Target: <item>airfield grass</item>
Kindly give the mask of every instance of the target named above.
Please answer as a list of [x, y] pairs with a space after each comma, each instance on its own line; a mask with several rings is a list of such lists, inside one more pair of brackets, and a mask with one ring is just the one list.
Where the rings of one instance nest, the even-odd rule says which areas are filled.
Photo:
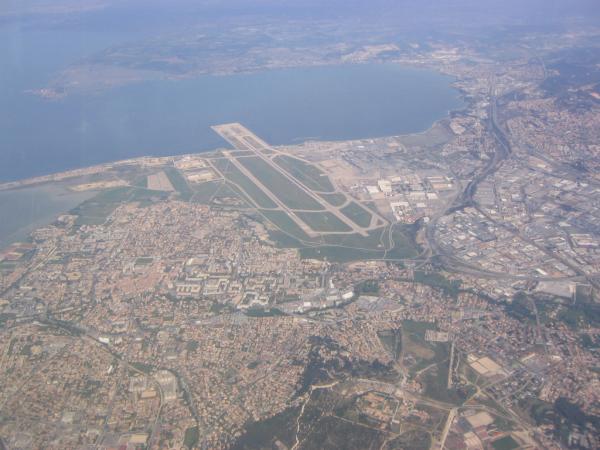
[[386, 259], [403, 259], [416, 257], [420, 250], [414, 239], [411, 235], [413, 231], [408, 227], [403, 227], [395, 225], [392, 230], [392, 237], [394, 244], [393, 248], [386, 252]]
[[376, 203], [373, 201], [368, 201], [364, 202], [365, 205], [366, 206], [372, 210], [375, 211], [379, 210], [378, 209]]
[[347, 234], [333, 234], [321, 236], [321, 246], [310, 248], [301, 248], [301, 256], [305, 258], [318, 259], [325, 259], [338, 262], [345, 262], [363, 259], [382, 259], [385, 255], [385, 250], [380, 242], [381, 235], [386, 230], [382, 228], [370, 231], [366, 237], [357, 233]]
[[277, 204], [270, 198], [251, 180], [245, 175], [234, 165], [227, 159], [214, 160], [215, 165], [227, 179], [236, 184], [250, 197], [259, 208], [276, 208]]
[[[417, 247], [408, 231], [401, 227], [395, 225], [392, 231], [394, 247], [390, 249], [389, 226], [383, 227], [370, 231], [366, 236], [356, 233], [338, 233], [324, 234], [317, 237], [310, 237], [290, 218], [286, 212], [278, 210], [258, 210], [263, 218], [279, 229], [269, 231], [270, 239], [280, 247], [289, 248], [298, 248], [302, 257], [308, 259], [325, 259], [338, 262], [346, 262], [364, 259], [387, 259], [392, 260], [409, 258], [417, 255]], [[302, 220], [309, 221], [313, 218], [306, 219], [306, 213], [297, 213]], [[315, 216], [320, 215], [322, 220], [324, 213], [307, 213]]]
[[330, 192], [336, 191], [326, 173], [325, 173], [315, 166], [293, 157], [282, 155], [274, 158], [275, 163], [286, 171], [305, 186], [313, 191]]
[[148, 181], [148, 175], [143, 174], [145, 175], [140, 175], [135, 177], [131, 183], [134, 187], [135, 186], [142, 188], [147, 188], [148, 186], [147, 179]]
[[241, 188], [229, 181], [226, 181], [218, 188], [211, 201], [213, 205], [238, 207], [249, 208], [254, 208], [253, 204], [249, 197], [239, 189]]
[[237, 160], [247, 169], [268, 189], [284, 203], [288, 208], [294, 209], [320, 211], [324, 208], [315, 200], [288, 179], [282, 174], [267, 163], [258, 157], [244, 157]]
[[330, 212], [326, 211], [321, 212], [296, 212], [297, 216], [310, 227], [313, 231], [320, 232], [347, 232], [351, 231], [351, 228]]
[[382, 230], [376, 230], [366, 237], [356, 234], [335, 234], [311, 238], [283, 211], [265, 210], [259, 210], [265, 218], [280, 230], [269, 230], [270, 239], [282, 248], [299, 248], [301, 256], [306, 259], [326, 259], [332, 261], [343, 262], [364, 259], [375, 259], [383, 257], [384, 251], [371, 248], [357, 248], [345, 245], [377, 245]]
[[208, 204], [219, 190], [224, 183], [222, 180], [220, 181], [208, 181], [198, 185], [194, 185], [193, 188], [194, 193], [191, 199], [193, 203]]
[[328, 235], [323, 237], [324, 243], [334, 245], [357, 248], [372, 251], [377, 251], [381, 253], [380, 257], [384, 257], [387, 259], [403, 259], [413, 257], [417, 255], [418, 249], [409, 235], [402, 227], [394, 226], [392, 233], [394, 244], [393, 248], [389, 249], [389, 226], [374, 229], [368, 232], [367, 237], [357, 233], [351, 234]]
[[372, 214], [365, 209], [356, 202], [353, 201], [345, 207], [340, 210], [343, 214], [359, 226], [366, 227], [370, 225], [372, 218]]
[[240, 191], [238, 187], [227, 180], [219, 180], [209, 181], [193, 186], [194, 194], [191, 200], [193, 203], [202, 204], [213, 204], [221, 206], [225, 206], [225, 200], [230, 199], [234, 199], [238, 202], [237, 205], [241, 207], [248, 208], [252, 204], [250, 200], [245, 194]]
[[252, 202], [248, 196], [243, 192], [241, 190], [237, 185], [233, 183], [229, 181], [223, 185], [219, 190], [214, 196], [213, 200], [221, 200], [225, 198], [232, 197], [236, 197], [248, 208], [253, 208]]
[[275, 243], [277, 247], [282, 248], [295, 248], [299, 249], [306, 245], [301, 241], [295, 237], [285, 233], [279, 230], [268, 230], [269, 237], [271, 241]]
[[193, 194], [193, 192], [184, 177], [179, 170], [174, 167], [165, 167], [164, 171], [172, 185], [179, 194], [182, 199], [186, 201], [189, 201]]
[[382, 227], [371, 231], [365, 236], [358, 234], [336, 234], [322, 236], [322, 246], [315, 248], [302, 248], [301, 253], [303, 257], [321, 259], [326, 258], [332, 261], [345, 262], [363, 259], [388, 259], [393, 260], [413, 257], [417, 254], [416, 247], [409, 237], [400, 230], [393, 229], [395, 247], [391, 249], [386, 249], [381, 243], [382, 235], [389, 233], [389, 227]]
[[230, 155], [235, 157], [244, 156], [250, 156], [254, 155], [254, 152], [249, 150], [234, 150], [229, 152]]
[[313, 241], [288, 215], [286, 212], [277, 210], [260, 210], [260, 213], [281, 230], [282, 234], [287, 237], [284, 244], [295, 244], [295, 242], [289, 241], [289, 235], [292, 235], [297, 241], [298, 246], [303, 245], [298, 241], [304, 241], [308, 242]]
[[385, 249], [381, 242], [381, 236], [387, 230], [383, 227], [371, 231], [365, 236], [358, 233], [333, 235], [329, 235], [323, 236], [323, 241], [325, 244], [334, 245], [357, 248], [375, 251], [384, 251]]
[[344, 194], [338, 193], [334, 193], [330, 194], [320, 193], [321, 194], [317, 194], [322, 198], [328, 203], [333, 206], [339, 207], [341, 206], [346, 202], [347, 198]]
[[359, 260], [379, 259], [383, 256], [382, 252], [374, 250], [367, 250], [354, 248], [334, 246], [319, 246], [317, 247], [309, 247], [301, 248], [300, 251], [301, 257], [305, 259], [317, 259], [321, 260], [326, 259], [333, 262], [349, 262]]
[[15, 269], [17, 265], [17, 262], [11, 261], [3, 261], [1, 262], [0, 263], [0, 272], [5, 271], [11, 271]]

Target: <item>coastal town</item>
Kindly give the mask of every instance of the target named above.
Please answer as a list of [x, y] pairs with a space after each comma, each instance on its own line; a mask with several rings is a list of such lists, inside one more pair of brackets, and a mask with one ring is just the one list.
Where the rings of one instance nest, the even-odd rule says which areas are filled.
[[[93, 449], [408, 448], [465, 449], [600, 448], [600, 179], [600, 84], [578, 83], [524, 50], [508, 62], [498, 61], [474, 47], [437, 44], [427, 49], [394, 50], [393, 62], [431, 68], [454, 77], [467, 106], [435, 124], [424, 133], [335, 142], [313, 141], [274, 147], [237, 122], [213, 127], [228, 145], [212, 152], [164, 157], [137, 158], [0, 185], [2, 191], [54, 183], [72, 192], [89, 192], [91, 198], [33, 231], [28, 239], [0, 249], [0, 448]], [[390, 48], [366, 46], [345, 54], [347, 62], [378, 62]]]

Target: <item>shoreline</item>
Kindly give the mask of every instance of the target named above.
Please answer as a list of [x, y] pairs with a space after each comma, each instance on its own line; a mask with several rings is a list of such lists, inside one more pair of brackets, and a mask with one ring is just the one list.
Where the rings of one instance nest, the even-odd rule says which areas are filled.
[[[316, 67], [341, 67], [345, 66], [386, 65], [422, 71], [430, 71], [449, 78], [448, 87], [454, 91], [456, 100], [461, 104], [448, 109], [441, 115], [427, 126], [418, 131], [414, 131], [394, 133], [375, 133], [371, 135], [367, 134], [355, 137], [335, 139], [329, 139], [325, 136], [317, 134], [293, 137], [277, 144], [282, 146], [299, 145], [305, 142], [338, 142], [397, 137], [426, 133], [438, 122], [452, 117], [457, 112], [468, 110], [470, 106], [469, 102], [464, 93], [456, 84], [457, 78], [445, 71], [440, 67], [404, 61], [372, 61], [370, 62], [348, 62], [311, 66], [299, 66], [269, 69], [265, 71], [254, 71], [250, 73], [269, 72], [273, 70], [300, 69], [312, 69]], [[211, 143], [206, 148], [202, 148], [183, 154], [166, 154], [160, 148], [145, 154], [131, 158], [111, 160], [100, 162], [90, 166], [76, 166], [56, 172], [45, 172], [25, 178], [11, 179], [10, 173], [5, 181], [0, 179], [0, 191], [8, 190], [50, 182], [62, 181], [67, 178], [71, 178], [81, 175], [88, 175], [101, 172], [108, 168], [120, 165], [142, 163], [145, 159], [156, 158], [173, 158], [193, 154], [202, 154], [214, 152], [221, 148], [219, 143]]]
[[[83, 167], [25, 179], [0, 183], [0, 192], [27, 188], [54, 182], [59, 182], [88, 175], [94, 175], [115, 167], [131, 165], [157, 165], [158, 163], [167, 164], [172, 161], [190, 156], [207, 155], [223, 150], [225, 148], [215, 148], [208, 150], [194, 153], [176, 154], [165, 156], [156, 156], [148, 155]], [[310, 138], [299, 138], [292, 143], [288, 144], [275, 145], [274, 148], [281, 147], [299, 146], [309, 143], [333, 143], [356, 142], [367, 140], [395, 138], [401, 138], [409, 136], [418, 136], [423, 135], [431, 131], [434, 127], [442, 125], [442, 122], [450, 119], [449, 114], [453, 111], [450, 111], [447, 117], [437, 120], [429, 127], [423, 131], [411, 133], [394, 135], [371, 137], [366, 137], [355, 139], [326, 140]]]
[[[223, 146], [194, 153], [186, 153], [163, 156], [146, 155], [134, 158], [119, 160], [57, 172], [49, 174], [12, 181], [0, 182], [0, 192], [21, 189], [54, 182], [59, 182], [84, 176], [97, 174], [115, 167], [131, 165], [148, 165], [167, 164], [172, 161], [190, 156], [207, 155], [223, 150]], [[436, 126], [444, 126], [443, 122], [451, 120], [453, 114], [464, 112], [470, 105], [461, 91], [461, 99], [465, 104], [464, 108], [447, 110], [446, 116], [435, 121], [427, 128], [421, 131], [410, 133], [368, 137], [363, 137], [356, 139], [339, 139], [333, 140], [313, 138], [295, 138], [291, 143], [275, 145], [274, 147], [282, 147], [299, 146], [309, 143], [332, 143], [355, 142], [370, 140], [407, 137], [412, 136], [422, 136], [432, 131]]]

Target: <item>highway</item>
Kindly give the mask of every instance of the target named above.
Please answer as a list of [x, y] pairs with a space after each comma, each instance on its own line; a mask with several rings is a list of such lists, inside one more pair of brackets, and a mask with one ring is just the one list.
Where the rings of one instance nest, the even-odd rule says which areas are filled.
[[[497, 121], [497, 100], [493, 81], [489, 91], [490, 99], [487, 127], [488, 131], [493, 135], [496, 142], [495, 152], [486, 165], [448, 205], [445, 209], [431, 218], [425, 229], [425, 238], [428, 248], [426, 255], [429, 261], [434, 257], [438, 257], [443, 267], [449, 271], [490, 278], [522, 280], [558, 280], [558, 278], [527, 275], [514, 275], [506, 273], [498, 273], [485, 270], [476, 265], [468, 263], [455, 256], [438, 244], [435, 237], [435, 231], [439, 220], [443, 217], [468, 207], [474, 207], [482, 212], [474, 200], [474, 196], [480, 183], [499, 170], [503, 163], [510, 155], [512, 151], [509, 139]], [[587, 278], [581, 270], [524, 236], [517, 230], [512, 229], [508, 230], [515, 234], [525, 242], [533, 245], [548, 255], [560, 261], [576, 273], [576, 277], [566, 277], [561, 279], [570, 280], [579, 280]], [[507, 225], [499, 223], [485, 213], [486, 218], [501, 227], [508, 229]], [[587, 280], [593, 283], [595, 280]]]

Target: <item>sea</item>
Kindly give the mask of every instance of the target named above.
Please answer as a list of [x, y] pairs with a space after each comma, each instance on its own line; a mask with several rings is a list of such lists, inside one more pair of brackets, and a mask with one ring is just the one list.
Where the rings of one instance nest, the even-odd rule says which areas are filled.
[[[465, 106], [458, 91], [452, 87], [452, 78], [432, 71], [393, 64], [354, 64], [268, 70], [262, 72], [227, 75], [205, 75], [190, 79], [140, 82], [95, 92], [73, 94], [57, 100], [47, 100], [29, 92], [44, 87], [64, 69], [105, 48], [136, 37], [123, 32], [104, 33], [98, 30], [33, 29], [10, 23], [0, 27], [0, 182], [17, 180], [100, 163], [147, 155], [160, 156], [209, 151], [227, 145], [210, 129], [211, 125], [230, 122], [241, 122], [272, 145], [300, 143], [305, 140], [343, 140], [404, 134], [424, 131], [450, 111]], [[0, 245], [27, 223], [40, 223], [34, 207], [18, 225], [8, 218], [20, 201], [9, 201], [0, 199]], [[62, 211], [63, 202], [58, 201], [54, 208], [42, 208], [46, 218]], [[39, 202], [45, 201], [48, 192], [40, 192]]]

